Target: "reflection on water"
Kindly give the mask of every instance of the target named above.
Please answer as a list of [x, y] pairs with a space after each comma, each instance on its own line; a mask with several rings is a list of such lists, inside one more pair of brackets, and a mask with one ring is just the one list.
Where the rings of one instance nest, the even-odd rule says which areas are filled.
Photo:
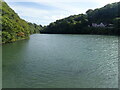
[[84, 35], [64, 35], [50, 34], [52, 35], [45, 34], [39, 35], [41, 34], [37, 34], [31, 36], [30, 40], [26, 40], [20, 41], [14, 43], [3, 45], [3, 87], [6, 88], [62, 88], [60, 87], [67, 88], [117, 88], [118, 86], [118, 38], [114, 36]]

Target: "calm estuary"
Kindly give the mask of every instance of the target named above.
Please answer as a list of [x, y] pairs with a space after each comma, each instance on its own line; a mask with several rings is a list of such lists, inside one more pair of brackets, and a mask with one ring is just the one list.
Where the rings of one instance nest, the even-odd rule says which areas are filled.
[[118, 38], [117, 36], [113, 36], [91, 35], [75, 35], [69, 34], [65, 35], [59, 34], [35, 34], [31, 36], [29, 40], [18, 41], [18, 42], [3, 45], [3, 66], [2, 64], [3, 70], [3, 88], [117, 88], [118, 86]]

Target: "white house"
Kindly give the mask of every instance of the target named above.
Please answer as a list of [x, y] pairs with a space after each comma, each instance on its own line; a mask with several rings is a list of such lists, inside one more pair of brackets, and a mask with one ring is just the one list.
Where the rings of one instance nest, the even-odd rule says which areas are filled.
[[92, 27], [104, 27], [107, 26], [102, 23], [98, 24], [94, 23], [92, 23]]

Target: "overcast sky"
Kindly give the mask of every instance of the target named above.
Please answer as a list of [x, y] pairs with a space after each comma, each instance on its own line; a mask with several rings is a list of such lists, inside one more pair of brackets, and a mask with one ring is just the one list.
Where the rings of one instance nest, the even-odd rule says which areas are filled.
[[5, 0], [10, 7], [23, 19], [25, 19], [27, 21], [34, 23], [43, 25], [47, 25], [52, 22], [56, 21], [57, 19], [61, 19], [68, 16], [77, 14], [84, 13], [89, 9], [93, 9], [102, 7], [107, 4], [110, 3], [117, 2], [120, 0]]

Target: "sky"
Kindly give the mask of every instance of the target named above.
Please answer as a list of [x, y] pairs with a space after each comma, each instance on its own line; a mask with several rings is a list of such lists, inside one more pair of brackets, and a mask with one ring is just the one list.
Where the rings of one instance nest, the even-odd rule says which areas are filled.
[[107, 4], [117, 2], [120, 0], [3, 0], [6, 1], [9, 6], [23, 19], [29, 22], [35, 23], [39, 25], [39, 24], [44, 25], [48, 25], [48, 24], [57, 20], [60, 19], [67, 17], [71, 15], [75, 15], [79, 14], [84, 13], [89, 9], [94, 9], [102, 7]]

